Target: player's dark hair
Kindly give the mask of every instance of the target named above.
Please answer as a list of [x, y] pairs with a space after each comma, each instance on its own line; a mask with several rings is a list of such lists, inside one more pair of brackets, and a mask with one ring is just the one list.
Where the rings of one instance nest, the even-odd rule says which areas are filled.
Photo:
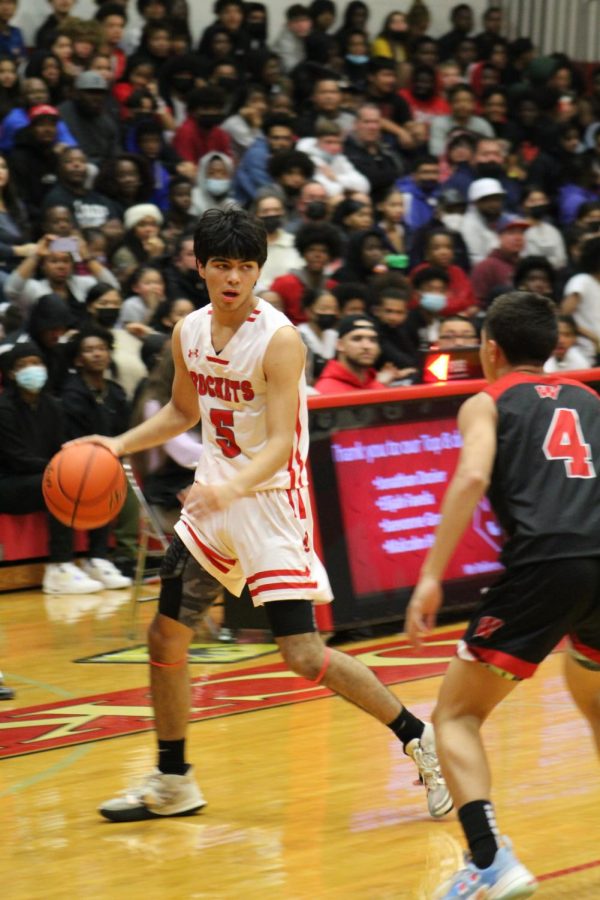
[[264, 264], [267, 256], [267, 232], [261, 220], [242, 209], [235, 208], [226, 210], [208, 209], [200, 218], [194, 232], [194, 250], [197, 260], [204, 266], [210, 258], [217, 257], [250, 261], [255, 261], [261, 268]]
[[511, 291], [501, 295], [495, 299], [489, 308], [483, 326], [487, 337], [493, 339], [501, 349], [511, 365], [531, 364], [541, 366], [549, 357], [557, 344], [558, 330], [555, 304], [548, 298], [535, 293], [523, 291]]

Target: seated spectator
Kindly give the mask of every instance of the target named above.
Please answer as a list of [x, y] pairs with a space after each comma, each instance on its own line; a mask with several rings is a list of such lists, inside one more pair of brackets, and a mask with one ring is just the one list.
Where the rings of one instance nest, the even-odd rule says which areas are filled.
[[589, 368], [588, 360], [581, 350], [576, 345], [578, 334], [576, 322], [571, 315], [559, 315], [558, 320], [558, 340], [557, 345], [551, 356], [545, 363], [543, 368], [545, 373], [553, 373], [572, 370], [580, 370]]
[[[0, 149], [3, 153], [13, 150], [16, 135], [20, 129], [27, 127], [30, 123], [30, 112], [32, 108], [49, 104], [50, 98], [48, 88], [44, 81], [39, 78], [28, 78], [23, 80], [21, 103], [10, 111], [1, 122], [0, 129]], [[65, 122], [60, 117], [57, 121], [56, 136], [57, 143], [69, 146], [76, 146], [77, 142], [69, 130]]]
[[420, 270], [413, 278], [413, 285], [416, 295], [414, 306], [410, 310], [406, 326], [407, 331], [413, 344], [419, 348], [427, 348], [438, 340], [441, 321], [446, 310], [449, 284], [449, 276], [445, 270], [439, 267], [430, 266]]
[[410, 378], [417, 375], [417, 347], [406, 328], [406, 324], [409, 313], [409, 292], [405, 289], [386, 286], [379, 291], [377, 300], [373, 307], [373, 315], [377, 319], [381, 352], [378, 364], [392, 363], [398, 370], [400, 378]]
[[50, 49], [36, 51], [32, 54], [26, 66], [25, 73], [26, 77], [40, 78], [47, 85], [50, 105], [57, 105], [64, 100], [71, 86], [71, 80], [64, 71], [60, 60]]
[[374, 222], [373, 209], [371, 203], [363, 200], [345, 199], [338, 203], [333, 211], [332, 222], [338, 230], [342, 238], [344, 251], [347, 248], [348, 242], [352, 236], [358, 232], [373, 228]]
[[293, 120], [288, 114], [270, 114], [265, 117], [262, 126], [262, 133], [246, 151], [239, 163], [234, 177], [233, 188], [234, 194], [239, 203], [247, 205], [254, 200], [257, 189], [271, 183], [271, 177], [268, 170], [268, 163], [274, 153], [291, 150], [294, 144], [294, 125]]
[[578, 266], [578, 274], [571, 277], [565, 286], [561, 308], [563, 314], [572, 315], [575, 321], [579, 337], [577, 343], [578, 348], [582, 350], [590, 366], [595, 366], [600, 348], [600, 237], [592, 237], [583, 244]]
[[6, 55], [0, 55], [0, 121], [4, 119], [12, 110], [19, 106], [21, 94], [21, 90], [19, 82], [17, 61], [11, 57]]
[[391, 188], [377, 207], [378, 215], [376, 228], [382, 235], [390, 253], [406, 254], [409, 249], [411, 232], [404, 220], [404, 196], [398, 188]]
[[70, 38], [72, 45], [72, 63], [76, 74], [80, 74], [89, 68], [91, 60], [99, 50], [102, 43], [102, 32], [99, 23], [93, 20], [69, 16], [61, 25], [58, 33]]
[[251, 84], [247, 86], [238, 103], [237, 108], [223, 123], [223, 130], [230, 135], [235, 160], [241, 159], [246, 151], [263, 134], [262, 127], [268, 108], [265, 87]]
[[165, 280], [167, 298], [172, 299], [184, 297], [191, 300], [196, 308], [201, 308], [209, 303], [205, 282], [198, 273], [193, 244], [193, 233], [189, 232], [181, 235], [175, 243], [174, 252], [168, 263], [163, 270], [163, 275]]
[[18, 0], [4, 0], [0, 6], [0, 53], [9, 55], [16, 59], [24, 59], [26, 55], [26, 49], [21, 29], [10, 24], [17, 10]]
[[346, 281], [364, 283], [369, 285], [375, 275], [386, 270], [384, 259], [387, 250], [385, 242], [380, 232], [372, 227], [368, 229], [358, 231], [350, 236], [344, 254], [342, 266], [335, 271], [332, 277], [337, 284]]
[[578, 208], [585, 202], [595, 202], [600, 200], [600, 191], [598, 175], [590, 160], [581, 155], [572, 162], [567, 171], [563, 173], [563, 184], [559, 187], [557, 196], [558, 206], [558, 218], [560, 225], [565, 226], [572, 224], [576, 217]]
[[208, 209], [213, 208], [224, 210], [237, 205], [231, 194], [232, 178], [234, 171], [234, 165], [232, 159], [227, 154], [211, 151], [199, 160], [196, 183], [192, 190], [191, 205], [191, 211], [194, 215], [199, 216]]
[[130, 277], [128, 286], [129, 295], [122, 305], [117, 325], [127, 330], [141, 339], [153, 331], [150, 322], [160, 304], [165, 300], [165, 284], [162, 272], [148, 263], [137, 268]]
[[112, 375], [125, 391], [127, 397], [131, 400], [139, 383], [148, 373], [141, 357], [140, 340], [124, 329], [116, 327], [123, 302], [119, 289], [108, 283], [100, 282], [89, 289], [86, 296], [86, 313], [85, 326], [96, 326], [110, 332], [113, 340], [112, 357]]
[[342, 133], [341, 128], [337, 123], [324, 119], [318, 119], [315, 128], [315, 137], [307, 137], [300, 140], [297, 145], [297, 150], [304, 152], [310, 157], [315, 167], [313, 179], [323, 185], [329, 197], [334, 197], [351, 190], [369, 192], [370, 184], [367, 178], [356, 169], [342, 151]]
[[314, 386], [318, 394], [337, 394], [351, 392], [358, 390], [378, 390], [386, 387], [396, 374], [396, 370], [391, 366], [377, 373], [374, 366], [380, 354], [380, 348], [377, 327], [371, 318], [363, 315], [346, 316], [339, 322], [336, 358], [329, 361]]
[[43, 201], [57, 180], [58, 165], [57, 144], [57, 126], [59, 114], [55, 107], [47, 105], [32, 107], [29, 112], [30, 124], [18, 130], [14, 140], [14, 147], [10, 153], [10, 166], [20, 198], [25, 205], [31, 220], [35, 223], [39, 222]]
[[167, 298], [160, 303], [156, 309], [149, 323], [152, 330], [157, 333], [163, 334], [169, 337], [178, 321], [194, 311], [195, 307], [193, 302], [186, 298], [181, 298], [171, 299]]
[[[99, 281], [108, 282], [118, 287], [118, 283], [112, 273], [97, 260], [91, 257], [86, 243], [81, 237], [75, 246], [67, 250], [62, 249], [65, 245], [57, 242], [54, 236], [47, 234], [37, 242], [35, 251], [21, 262], [17, 268], [12, 271], [4, 285], [4, 297], [24, 311], [28, 310], [35, 301], [44, 294], [53, 293], [62, 298], [71, 312], [74, 323], [81, 322], [85, 316], [85, 300], [88, 290]], [[75, 254], [87, 265], [90, 275], [75, 275]], [[42, 278], [36, 277], [39, 267]]]
[[454, 129], [458, 128], [474, 133], [493, 138], [494, 134], [492, 126], [484, 119], [479, 116], [475, 115], [476, 99], [474, 91], [466, 85], [458, 84], [447, 93], [450, 106], [450, 114], [442, 116], [436, 116], [431, 123], [429, 138], [429, 150], [432, 155], [440, 157], [444, 152], [448, 136]]
[[312, 29], [312, 21], [305, 6], [295, 3], [285, 9], [285, 22], [282, 26], [280, 32], [272, 43], [273, 50], [279, 55], [285, 72], [289, 73], [305, 59], [306, 52], [305, 47], [305, 39]]
[[520, 258], [517, 264], [513, 280], [514, 287], [518, 290], [522, 290], [542, 294], [556, 301], [556, 272], [546, 257], [525, 255]]
[[318, 118], [324, 118], [338, 124], [344, 137], [351, 131], [355, 118], [353, 114], [344, 110], [342, 106], [342, 96], [338, 78], [331, 75], [321, 75], [314, 82], [310, 101], [306, 110], [299, 115], [296, 125], [296, 132], [300, 137], [311, 136], [315, 134], [316, 125]]
[[429, 140], [430, 126], [437, 116], [446, 116], [450, 114], [450, 107], [447, 100], [438, 92], [436, 85], [436, 71], [430, 64], [418, 64], [414, 66], [408, 87], [399, 90], [400, 95], [408, 104], [413, 120], [425, 126], [425, 140]]
[[468, 194], [469, 206], [463, 218], [461, 233], [468, 249], [470, 261], [473, 266], [477, 264], [487, 257], [492, 250], [499, 246], [498, 231], [511, 217], [504, 212], [505, 192], [500, 182], [492, 178], [481, 178], [471, 184]]
[[261, 270], [256, 289], [259, 293], [264, 290], [268, 290], [275, 279], [294, 269], [300, 269], [303, 263], [302, 258], [294, 246], [294, 236], [284, 229], [285, 211], [280, 194], [269, 188], [264, 188], [258, 192], [256, 201], [253, 209], [254, 213], [263, 223], [267, 232], [267, 259]]
[[308, 290], [303, 297], [303, 306], [308, 320], [298, 326], [298, 331], [308, 351], [306, 369], [307, 380], [310, 385], [319, 377], [326, 363], [335, 356], [338, 334], [335, 328], [339, 315], [339, 305], [336, 297], [328, 291], [319, 293]]
[[480, 304], [484, 304], [493, 289], [502, 286], [508, 286], [512, 285], [518, 261], [523, 252], [525, 244], [525, 233], [530, 225], [526, 220], [515, 219], [505, 222], [500, 226], [498, 234], [499, 246], [491, 251], [486, 258], [474, 266], [471, 276], [471, 282], [476, 297]]
[[382, 115], [381, 126], [387, 145], [395, 151], [414, 149], [415, 143], [412, 132], [412, 123], [411, 114], [408, 104], [398, 93], [398, 87], [399, 81], [397, 76], [396, 65], [392, 59], [384, 57], [371, 57], [368, 66], [367, 86], [364, 96], [366, 103], [376, 106]]
[[[162, 527], [170, 534], [181, 512], [182, 498], [193, 482], [195, 470], [202, 452], [202, 442], [197, 429], [191, 429], [165, 443], [160, 447], [134, 455], [133, 464], [136, 472], [141, 479], [144, 495], [158, 514]], [[138, 424], [152, 416], [170, 400], [174, 369], [170, 344], [168, 340], [162, 347], [148, 377], [137, 396], [132, 418], [133, 424]]]
[[491, 6], [482, 12], [482, 18], [483, 30], [475, 38], [478, 59], [487, 59], [495, 42], [501, 35], [503, 24], [503, 9], [499, 6]]
[[61, 103], [59, 107], [60, 115], [71, 131], [79, 146], [91, 162], [99, 166], [104, 161], [118, 154], [122, 148], [118, 125], [112, 116], [107, 112], [106, 103], [108, 92], [107, 82], [98, 72], [86, 71], [77, 76], [74, 83], [74, 90], [72, 98]]
[[34, 42], [35, 47], [41, 49], [49, 48], [56, 32], [69, 16], [76, 0], [48, 0], [50, 6], [52, 11], [36, 31]]
[[506, 195], [505, 200], [506, 205], [509, 210], [515, 211], [519, 208], [521, 195], [521, 185], [519, 181], [507, 174], [508, 157], [505, 142], [487, 137], [480, 137], [475, 140], [475, 146], [471, 162], [456, 168], [452, 174], [444, 180], [443, 189], [457, 188], [465, 197], [473, 181], [485, 178], [491, 178], [499, 181]]
[[402, 192], [405, 206], [405, 220], [409, 227], [415, 230], [427, 224], [432, 220], [437, 203], [436, 194], [440, 186], [439, 181], [440, 173], [438, 160], [434, 156], [426, 155], [415, 158], [413, 162], [410, 175], [400, 179], [395, 186]]
[[371, 290], [362, 284], [346, 282], [338, 284], [331, 288], [331, 293], [337, 298], [340, 312], [340, 318], [356, 314], [366, 314], [372, 299]]
[[322, 184], [314, 180], [309, 180], [304, 183], [300, 191], [293, 213], [286, 215], [285, 230], [295, 235], [302, 225], [311, 224], [321, 224], [331, 220], [331, 207], [325, 189]]
[[404, 65], [408, 59], [408, 49], [409, 35], [407, 22], [405, 14], [399, 11], [392, 11], [386, 15], [380, 32], [373, 42], [372, 51], [373, 57], [385, 57], [393, 60], [396, 68], [396, 73], [399, 79], [404, 75]]
[[479, 341], [476, 328], [472, 320], [465, 316], [456, 314], [452, 314], [441, 320], [437, 342], [437, 347], [441, 350], [448, 350], [479, 346]]
[[344, 60], [341, 73], [351, 86], [361, 93], [366, 90], [369, 71], [369, 63], [370, 59], [368, 38], [363, 29], [353, 29], [347, 33], [345, 46], [341, 48], [344, 55]]
[[121, 284], [125, 283], [137, 266], [158, 259], [164, 253], [164, 243], [160, 235], [160, 228], [163, 222], [163, 216], [159, 209], [154, 204], [146, 203], [133, 206], [126, 210], [124, 217], [125, 236], [113, 254], [110, 263], [112, 269]]
[[124, 71], [126, 63], [126, 56], [121, 47], [127, 22], [127, 13], [122, 3], [108, 1], [101, 4], [94, 18], [99, 22], [102, 30], [103, 46], [110, 56], [111, 66], [115, 80], [120, 79]]
[[[5, 388], [0, 397], [0, 430], [2, 434], [0, 445], [0, 512], [10, 514], [18, 510], [21, 515], [46, 510], [49, 533], [49, 562], [44, 569], [43, 592], [48, 593], [74, 594], [95, 592], [103, 589], [103, 583], [90, 577], [73, 562], [73, 532], [47, 512], [42, 492], [42, 480], [45, 467], [64, 442], [64, 419], [60, 403], [44, 389], [48, 374], [38, 349], [33, 343], [22, 342], [16, 345], [3, 362], [6, 375]], [[90, 532], [90, 550], [94, 552], [94, 532]]]
[[303, 259], [303, 265], [296, 270], [280, 276], [273, 281], [270, 289], [276, 296], [275, 301], [279, 303], [287, 316], [296, 325], [308, 320], [302, 304], [302, 299], [307, 289], [320, 292], [325, 288], [328, 277], [325, 269], [339, 256], [340, 246], [339, 237], [334, 227], [327, 224], [321, 225], [305, 225], [298, 231], [295, 241], [296, 248]]
[[143, 203], [154, 202], [153, 198], [155, 189], [155, 184], [149, 163], [138, 154], [133, 152], [124, 152], [104, 162], [100, 168], [94, 183], [94, 189], [112, 201], [112, 206], [119, 210], [119, 218], [130, 207]]
[[162, 235], [165, 240], [168, 254], [172, 251], [177, 241], [183, 234], [191, 229], [197, 218], [191, 213], [192, 193], [193, 186], [191, 181], [183, 176], [174, 176], [169, 183], [168, 206], [165, 216]]
[[87, 188], [88, 172], [88, 162], [85, 153], [77, 147], [64, 149], [58, 158], [57, 181], [55, 185], [44, 197], [43, 210], [56, 206], [67, 207], [72, 213], [79, 228], [100, 228], [111, 220], [121, 220], [121, 207], [97, 190]]
[[0, 284], [5, 280], [5, 273], [10, 272], [17, 264], [19, 259], [26, 256], [34, 250], [35, 245], [28, 240], [30, 236], [30, 227], [26, 208], [18, 196], [5, 155], [0, 154]]
[[46, 390], [58, 397], [67, 372], [68, 362], [65, 355], [65, 346], [63, 340], [73, 322], [72, 314], [62, 298], [55, 294], [49, 293], [42, 296], [33, 304], [25, 317], [24, 322], [17, 330], [8, 334], [1, 349], [2, 353], [7, 353], [13, 348], [23, 343], [34, 343], [45, 367], [46, 373]]
[[439, 58], [441, 62], [452, 59], [459, 45], [463, 39], [469, 35], [473, 28], [473, 11], [470, 5], [465, 3], [461, 3], [452, 7], [450, 14], [450, 22], [452, 26], [451, 30], [440, 37], [438, 41]]
[[402, 161], [383, 140], [383, 116], [379, 107], [370, 103], [359, 106], [353, 128], [344, 141], [344, 152], [354, 167], [366, 177], [370, 184], [372, 196], [375, 202], [380, 201], [394, 184], [403, 171]]
[[176, 127], [182, 124], [186, 117], [186, 98], [195, 87], [199, 87], [204, 67], [201, 60], [193, 53], [185, 53], [173, 57], [167, 61], [161, 69], [159, 79], [160, 95], [171, 111]]
[[412, 273], [413, 276], [425, 267], [434, 266], [444, 269], [449, 277], [446, 312], [452, 314], [463, 312], [467, 315], [476, 314], [478, 307], [477, 299], [470, 279], [464, 271], [454, 263], [455, 254], [453, 236], [448, 230], [440, 228], [433, 228], [426, 233], [424, 240], [424, 262], [415, 268]]
[[295, 150], [281, 151], [273, 155], [268, 162], [268, 170], [271, 180], [271, 184], [281, 191], [286, 211], [289, 217], [293, 218], [297, 211], [297, 204], [303, 187], [310, 180], [314, 180], [314, 165], [308, 154]]
[[522, 205], [524, 216], [529, 222], [530, 226], [525, 234], [525, 240], [524, 255], [529, 256], [543, 256], [558, 270], [563, 269], [567, 262], [565, 243], [560, 231], [549, 221], [551, 206], [549, 197], [544, 191], [534, 186], [524, 189]]
[[195, 164], [209, 152], [222, 152], [232, 157], [233, 153], [230, 136], [220, 127], [226, 116], [226, 94], [219, 88], [210, 86], [192, 90], [187, 98], [187, 118], [176, 130], [173, 140], [173, 147], [181, 158]]
[[204, 57], [209, 51], [212, 36], [216, 30], [225, 29], [232, 44], [232, 51], [234, 56], [244, 56], [249, 48], [249, 39], [244, 27], [244, 3], [240, 0], [216, 0], [213, 8], [217, 19], [203, 30], [198, 48], [198, 54]]

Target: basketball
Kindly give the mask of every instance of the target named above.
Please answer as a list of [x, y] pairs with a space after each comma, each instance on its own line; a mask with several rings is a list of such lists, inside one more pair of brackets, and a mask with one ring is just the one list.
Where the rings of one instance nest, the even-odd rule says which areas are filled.
[[127, 489], [127, 480], [120, 461], [106, 447], [88, 442], [65, 447], [52, 458], [45, 469], [42, 484], [44, 498], [47, 508], [60, 522], [74, 529], [85, 530], [101, 527], [109, 523], [120, 511], [125, 501]]

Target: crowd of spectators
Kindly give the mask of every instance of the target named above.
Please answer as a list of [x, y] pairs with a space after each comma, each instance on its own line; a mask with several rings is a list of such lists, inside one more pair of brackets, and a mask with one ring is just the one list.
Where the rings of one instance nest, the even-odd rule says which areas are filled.
[[[374, 21], [367, 2], [322, 0], [290, 5], [278, 34], [270, 28], [268, 3], [218, 0], [199, 41], [192, 38], [187, 0], [97, 0], [93, 19], [77, 18], [75, 0], [50, 0], [30, 48], [12, 24], [18, 0], [2, 0], [0, 7], [0, 361], [5, 390], [25, 415], [46, 394], [63, 409], [61, 420], [78, 432], [67, 409], [76, 377], [80, 396], [90, 392], [96, 406], [119, 406], [119, 422], [132, 415], [152, 358], [178, 319], [209, 301], [194, 260], [192, 235], [196, 218], [210, 207], [245, 206], [265, 223], [269, 252], [256, 292], [289, 315], [307, 345], [307, 378], [314, 391], [329, 392], [418, 383], [425, 348], [476, 345], [480, 321], [490, 300], [508, 288], [536, 290], [553, 298], [560, 321], [560, 342], [547, 366], [549, 371], [595, 365], [600, 344], [600, 68], [579, 66], [562, 53], [541, 54], [526, 34], [508, 41], [501, 7], [489, 6], [478, 22], [469, 3], [452, 7], [446, 35], [431, 37], [428, 5], [417, 0]], [[53, 443], [33, 458], [0, 449], [0, 480], [40, 472]], [[101, 380], [84, 366], [90, 345], [109, 365], [111, 377]], [[24, 360], [47, 373], [44, 386], [22, 375]], [[142, 27], [129, 22], [134, 1]], [[99, 564], [87, 574], [101, 581]]]

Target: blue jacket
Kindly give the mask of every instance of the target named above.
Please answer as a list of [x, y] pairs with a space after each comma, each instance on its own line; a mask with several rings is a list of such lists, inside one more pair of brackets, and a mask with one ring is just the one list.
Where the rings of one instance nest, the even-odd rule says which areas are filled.
[[[30, 120], [27, 111], [23, 108], [13, 108], [6, 116], [3, 120], [0, 126], [0, 150], [3, 152], [8, 152], [13, 149], [16, 132], [30, 124]], [[79, 146], [66, 124], [60, 118], [57, 123], [57, 135], [56, 139], [57, 143], [62, 143], [68, 146]]]
[[404, 221], [412, 230], [416, 230], [426, 225], [432, 220], [437, 203], [437, 190], [432, 193], [426, 194], [414, 180], [409, 175], [397, 181], [395, 187], [405, 195], [409, 195], [410, 199], [407, 204], [407, 211], [405, 215]]
[[254, 198], [258, 188], [273, 183], [267, 171], [267, 164], [271, 154], [266, 138], [261, 136], [257, 138], [254, 142], [246, 151], [240, 161], [233, 180], [233, 192], [236, 200], [243, 205], [249, 204]]

